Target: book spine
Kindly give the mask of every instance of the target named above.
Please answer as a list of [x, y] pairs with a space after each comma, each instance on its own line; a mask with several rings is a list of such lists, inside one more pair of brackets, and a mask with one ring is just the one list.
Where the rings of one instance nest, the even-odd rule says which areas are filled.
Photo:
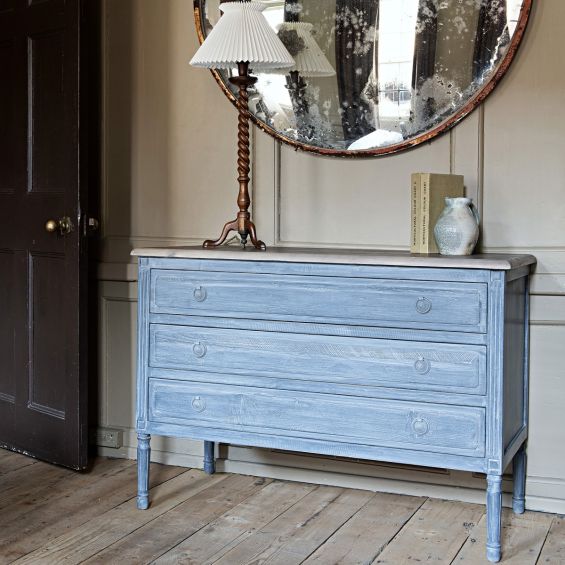
[[411, 253], [420, 253], [420, 214], [421, 204], [420, 200], [421, 196], [421, 175], [415, 172], [411, 177], [411, 247], [410, 249]]
[[421, 199], [420, 224], [421, 228], [420, 247], [420, 253], [429, 253], [429, 232], [430, 210], [430, 175], [422, 175], [421, 188]]

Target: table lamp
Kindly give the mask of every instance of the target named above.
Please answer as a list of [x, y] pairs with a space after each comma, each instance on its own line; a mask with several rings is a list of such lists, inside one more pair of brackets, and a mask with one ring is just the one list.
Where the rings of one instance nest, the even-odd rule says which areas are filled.
[[257, 238], [256, 229], [249, 212], [250, 201], [249, 188], [250, 157], [249, 142], [249, 101], [248, 88], [258, 80], [249, 74], [250, 70], [259, 71], [293, 67], [294, 60], [274, 31], [269, 25], [262, 12], [266, 8], [262, 3], [253, 1], [235, 1], [224, 3], [220, 6], [223, 15], [208, 36], [190, 62], [192, 66], [214, 69], [228, 70], [237, 68], [238, 76], [232, 77], [228, 80], [239, 88], [237, 104], [239, 114], [238, 123], [238, 169], [239, 193], [237, 202], [239, 209], [236, 220], [226, 223], [218, 240], [206, 240], [203, 244], [203, 248], [214, 248], [224, 244], [230, 231], [238, 232], [244, 248], [249, 238], [256, 249], [266, 250], [265, 244]]

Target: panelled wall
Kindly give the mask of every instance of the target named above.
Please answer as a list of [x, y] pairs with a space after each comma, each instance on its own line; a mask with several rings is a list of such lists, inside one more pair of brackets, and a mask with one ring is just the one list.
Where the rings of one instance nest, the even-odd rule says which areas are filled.
[[[279, 145], [261, 132], [253, 132], [254, 213], [260, 236], [270, 245], [407, 249], [409, 240], [409, 178], [412, 171], [454, 172], [465, 175], [468, 194], [478, 202], [482, 213], [483, 250], [534, 253], [540, 261], [532, 285], [531, 422], [527, 494], [529, 508], [565, 512], [565, 428], [562, 415], [565, 404], [565, 372], [563, 360], [565, 337], [565, 109], [561, 22], [565, 21], [565, 1], [539, 0], [519, 55], [506, 78], [482, 108], [448, 134], [414, 151], [378, 159], [349, 160], [331, 159], [299, 153]], [[136, 302], [136, 269], [128, 254], [133, 247], [192, 244], [218, 234], [223, 223], [234, 215], [236, 195], [236, 114], [207, 71], [190, 68], [187, 62], [197, 46], [191, 0], [104, 0], [104, 126], [103, 243], [99, 269], [100, 327], [100, 387], [99, 426], [124, 430], [124, 446], [117, 450], [104, 448], [104, 453], [134, 457], [134, 365]], [[482, 500], [482, 478], [462, 473], [449, 473], [440, 469], [426, 470], [236, 447], [222, 447], [226, 470], [393, 491]], [[202, 446], [197, 442], [155, 438], [154, 458], [177, 464], [200, 465]]]

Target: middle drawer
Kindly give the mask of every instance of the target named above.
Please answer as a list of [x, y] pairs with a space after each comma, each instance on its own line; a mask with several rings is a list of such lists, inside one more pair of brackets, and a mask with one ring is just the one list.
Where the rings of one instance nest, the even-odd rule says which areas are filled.
[[486, 348], [482, 346], [300, 334], [152, 324], [150, 328], [149, 365], [154, 368], [183, 370], [224, 374], [237, 374], [259, 377], [310, 380], [343, 384], [485, 395], [486, 391]]

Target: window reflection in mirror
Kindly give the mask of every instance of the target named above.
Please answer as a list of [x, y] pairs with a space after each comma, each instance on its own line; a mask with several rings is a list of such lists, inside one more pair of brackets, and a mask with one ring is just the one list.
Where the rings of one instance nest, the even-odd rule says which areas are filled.
[[[264, 15], [291, 52], [305, 54], [305, 38], [295, 31], [295, 22], [312, 23], [311, 36], [334, 72], [320, 77], [297, 66], [293, 71], [263, 73], [250, 97], [251, 110], [259, 120], [288, 140], [314, 147], [342, 151], [375, 149], [399, 145], [423, 135], [458, 113], [490, 80], [505, 57], [518, 24], [524, 0], [261, 0], [266, 7]], [[220, 16], [219, 0], [200, 0], [204, 7], [204, 27], [209, 30]]]

